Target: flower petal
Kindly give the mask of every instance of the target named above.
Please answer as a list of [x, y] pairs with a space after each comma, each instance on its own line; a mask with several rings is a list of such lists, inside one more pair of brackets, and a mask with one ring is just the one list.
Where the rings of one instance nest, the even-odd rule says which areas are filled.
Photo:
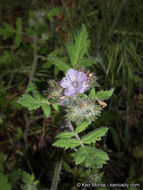
[[70, 81], [65, 77], [60, 81], [60, 86], [64, 88], [66, 88], [70, 85]]
[[65, 95], [67, 96], [71, 96], [77, 93], [76, 88], [69, 88], [71, 87], [67, 88], [66, 89], [64, 92]]
[[84, 91], [87, 87], [86, 82], [81, 82], [81, 83], [78, 87], [77, 93], [78, 92], [79, 93], [83, 93]]
[[76, 80], [77, 80], [78, 76], [79, 71], [78, 73], [78, 71], [73, 69], [69, 69], [66, 74], [66, 77], [73, 82]]
[[85, 73], [83, 72], [79, 72], [78, 75], [78, 81], [80, 82], [84, 81], [84, 83], [87, 79], [87, 77]]

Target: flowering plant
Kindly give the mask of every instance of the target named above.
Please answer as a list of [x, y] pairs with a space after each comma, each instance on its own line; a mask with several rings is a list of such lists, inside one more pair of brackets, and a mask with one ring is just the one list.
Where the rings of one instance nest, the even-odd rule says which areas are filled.
[[[74, 39], [74, 43], [68, 43], [66, 47], [70, 60], [70, 64], [64, 63], [63, 59], [49, 55], [46, 59], [58, 67], [62, 71], [66, 73], [59, 83], [54, 80], [50, 80], [49, 83], [48, 95], [48, 99], [44, 98], [41, 94], [30, 89], [28, 91], [33, 91], [33, 96], [25, 94], [17, 100], [20, 104], [26, 107], [30, 110], [35, 110], [41, 106], [45, 116], [48, 117], [51, 112], [51, 104], [55, 110], [59, 112], [59, 107], [62, 107], [63, 115], [65, 112], [64, 119], [65, 119], [64, 126], [59, 134], [55, 137], [56, 139], [53, 145], [59, 148], [70, 149], [75, 152], [74, 157], [75, 164], [80, 164], [85, 167], [89, 168], [90, 176], [87, 172], [87, 178], [89, 177], [94, 181], [96, 176], [96, 182], [100, 182], [102, 174], [99, 174], [99, 170], [106, 162], [109, 158], [106, 152], [97, 148], [96, 147], [96, 142], [101, 140], [101, 139], [107, 132], [108, 128], [106, 127], [96, 128], [92, 131], [86, 134], [86, 129], [92, 125], [92, 121], [96, 120], [100, 115], [102, 110], [108, 105], [103, 101], [111, 96], [113, 92], [113, 89], [106, 91], [101, 90], [97, 92], [95, 91], [95, 87], [97, 83], [94, 73], [87, 71], [86, 67], [91, 66], [99, 61], [97, 58], [86, 57], [88, 49], [90, 43], [88, 39], [88, 35], [85, 26], [83, 26], [81, 31], [76, 35]], [[56, 173], [60, 170], [55, 171], [55, 175], [53, 181], [57, 180]], [[56, 164], [55, 170], [59, 168]], [[62, 162], [57, 162], [60, 164]]]

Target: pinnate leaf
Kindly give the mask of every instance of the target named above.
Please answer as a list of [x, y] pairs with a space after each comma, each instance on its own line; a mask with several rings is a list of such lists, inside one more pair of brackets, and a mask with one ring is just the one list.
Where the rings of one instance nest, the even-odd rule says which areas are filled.
[[83, 122], [75, 129], [76, 134], [77, 133], [79, 133], [83, 131], [89, 126], [91, 122], [87, 121]]
[[22, 106], [26, 107], [30, 110], [35, 110], [39, 108], [41, 106], [46, 104], [46, 105], [48, 104], [48, 100], [47, 100], [39, 95], [39, 98], [38, 95], [32, 96], [28, 94], [24, 94], [23, 96], [19, 98], [17, 102], [21, 104]]
[[106, 162], [109, 158], [106, 152], [103, 151], [95, 148], [93, 147], [89, 147], [85, 146], [84, 148], [82, 147], [80, 147], [78, 151], [76, 153], [74, 160], [77, 165], [82, 163], [87, 167], [92, 167], [101, 168]]
[[79, 65], [83, 67], [87, 67], [92, 66], [92, 65], [97, 63], [100, 62], [99, 58], [93, 57], [89, 57], [81, 59]]
[[80, 145], [79, 141], [73, 138], [67, 139], [68, 138], [64, 139], [60, 139], [56, 141], [53, 145], [57, 147], [68, 149], [71, 148], [72, 149]]
[[80, 33], [76, 35], [74, 41], [75, 41], [74, 44], [70, 43], [67, 44], [66, 47], [68, 54], [70, 58], [71, 64], [73, 66], [77, 64], [81, 64], [80, 63], [82, 59], [85, 54], [86, 53], [87, 53], [89, 45], [90, 44], [88, 38], [88, 34], [85, 26], [83, 25], [81, 32], [78, 32]]
[[0, 28], [0, 35], [2, 35], [4, 40], [5, 40], [15, 33], [15, 29], [9, 24], [8, 23], [4, 23], [3, 27]]
[[70, 70], [70, 67], [67, 63], [66, 64], [62, 58], [50, 55], [48, 56], [48, 60], [52, 62], [54, 65], [58, 66], [58, 67], [60, 70], [66, 72], [69, 68]]
[[59, 133], [56, 137], [57, 138], [62, 138], [60, 139], [65, 138], [69, 138], [75, 135], [71, 132], [63, 132]]
[[109, 128], [103, 127], [100, 128], [95, 130], [91, 132], [87, 135], [82, 138], [82, 142], [85, 144], [89, 144], [94, 143], [97, 141], [101, 140], [101, 136], [102, 138], [106, 133], [108, 129]]
[[95, 95], [99, 100], [104, 100], [112, 96], [112, 95], [114, 91], [114, 89], [110, 89], [112, 90], [107, 90], [103, 91], [103, 90], [97, 92]]

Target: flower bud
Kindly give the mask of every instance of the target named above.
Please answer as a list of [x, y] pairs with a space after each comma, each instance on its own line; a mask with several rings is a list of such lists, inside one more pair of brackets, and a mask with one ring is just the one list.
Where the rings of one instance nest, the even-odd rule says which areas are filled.
[[77, 100], [74, 106], [70, 106], [66, 111], [67, 111], [66, 118], [68, 121], [72, 121], [79, 122], [79, 123], [85, 120], [93, 121], [94, 120], [100, 115], [102, 108], [101, 106], [96, 104], [95, 100], [90, 98], [77, 98]]

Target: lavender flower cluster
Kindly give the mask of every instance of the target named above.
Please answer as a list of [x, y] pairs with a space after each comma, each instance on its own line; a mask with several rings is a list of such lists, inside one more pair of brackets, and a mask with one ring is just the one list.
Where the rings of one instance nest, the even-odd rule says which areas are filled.
[[[50, 81], [50, 89], [51, 93], [49, 94], [50, 98], [54, 98], [58, 105], [66, 107], [66, 120], [70, 121], [79, 122], [79, 123], [85, 120], [93, 121], [94, 120], [100, 115], [102, 109], [101, 105], [98, 104], [96, 99], [92, 97], [92, 98], [87, 96], [82, 92], [84, 92], [90, 88], [91, 82], [96, 82], [92, 79], [96, 78], [91, 74], [87, 77], [86, 73], [82, 71], [71, 69], [69, 69], [66, 74], [64, 78], [60, 81], [60, 85], [58, 84], [54, 81]], [[65, 89], [64, 94], [63, 93], [63, 89]]]

